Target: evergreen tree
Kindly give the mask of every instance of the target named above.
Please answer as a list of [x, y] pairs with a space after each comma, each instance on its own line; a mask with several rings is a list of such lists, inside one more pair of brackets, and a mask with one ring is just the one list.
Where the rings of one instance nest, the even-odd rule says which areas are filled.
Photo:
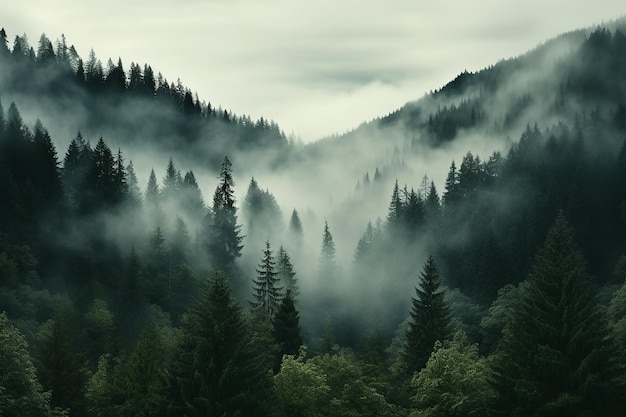
[[270, 246], [270, 242], [266, 241], [262, 258], [257, 270], [257, 278], [253, 280], [253, 293], [254, 301], [251, 302], [251, 306], [255, 309], [259, 309], [265, 311], [270, 318], [273, 318], [277, 311], [280, 300], [280, 292], [283, 288], [278, 286], [280, 279], [275, 268], [275, 261]]
[[133, 162], [129, 161], [128, 165], [127, 165], [125, 170], [127, 174], [127, 184], [129, 200], [131, 204], [135, 207], [140, 207], [142, 204], [142, 198], [137, 177], [134, 168]]
[[64, 319], [56, 313], [47, 324], [44, 336], [38, 350], [37, 360], [38, 376], [44, 390], [51, 391], [50, 406], [54, 408], [69, 409], [68, 413], [70, 417], [86, 415], [86, 400], [85, 396], [88, 377], [86, 366], [86, 358], [77, 351], [72, 342]]
[[432, 352], [436, 341], [445, 341], [450, 335], [451, 322], [449, 309], [444, 300], [445, 294], [440, 288], [440, 280], [439, 273], [433, 258], [430, 255], [420, 275], [419, 284], [416, 290], [417, 297], [412, 299], [412, 308], [410, 314], [411, 319], [406, 335], [406, 343], [403, 356], [404, 367], [406, 375], [411, 376], [415, 372], [421, 370], [426, 364]]
[[62, 188], [59, 163], [56, 150], [47, 129], [46, 130], [38, 119], [34, 129], [34, 141], [33, 139], [34, 151], [32, 165], [33, 176], [32, 181], [35, 183], [38, 190], [42, 195], [46, 204], [52, 204], [58, 201], [62, 198]]
[[398, 182], [396, 179], [394, 186], [388, 211], [386, 223], [386, 227], [392, 238], [397, 237], [397, 233], [399, 233], [403, 228], [404, 207], [399, 188]]
[[505, 327], [495, 364], [495, 386], [501, 397], [500, 410], [510, 416], [545, 415], [553, 416], [620, 415], [624, 412], [624, 401], [615, 401], [616, 395], [623, 399], [624, 385], [619, 379], [624, 369], [618, 361], [614, 341], [610, 338], [605, 317], [597, 303], [586, 272], [584, 258], [575, 244], [573, 231], [561, 212], [548, 233], [545, 242], [538, 253], [529, 277], [521, 286], [512, 308], [509, 322]]
[[267, 394], [266, 387], [268, 383], [266, 371], [255, 364], [255, 354], [251, 348], [249, 336], [240, 306], [232, 299], [227, 279], [224, 275], [218, 272], [213, 277], [199, 299], [190, 309], [185, 317], [182, 339], [174, 358], [174, 362], [168, 375], [169, 387], [168, 414], [172, 416], [204, 416], [211, 417], [232, 416], [265, 415], [262, 398]]
[[301, 247], [303, 238], [303, 229], [301, 221], [297, 211], [294, 207], [290, 220], [289, 225], [289, 232], [291, 237], [294, 241], [297, 247]]
[[456, 165], [454, 161], [452, 161], [445, 183], [445, 191], [443, 197], [443, 203], [446, 209], [451, 209], [455, 204], [459, 202], [461, 197], [461, 193], [459, 185], [459, 174], [456, 168]]
[[225, 157], [220, 169], [219, 183], [215, 191], [213, 199], [213, 212], [209, 245], [208, 244], [209, 254], [215, 268], [230, 271], [234, 265], [235, 260], [241, 255], [243, 237], [240, 232], [241, 226], [237, 224], [237, 219], [234, 195], [234, 181], [232, 175], [232, 165], [228, 158], [229, 157]]
[[284, 355], [297, 355], [303, 343], [299, 321], [299, 314], [295, 307], [293, 298], [291, 293], [288, 289], [281, 301], [273, 321], [273, 335], [275, 340], [279, 347], [279, 355], [275, 369], [277, 370]]
[[336, 253], [335, 245], [333, 239], [333, 237], [329, 230], [328, 223], [329, 222], [325, 222], [324, 230], [323, 232], [321, 249], [320, 260], [320, 272], [328, 278], [328, 275], [334, 274], [336, 266], [336, 261], [335, 257]]
[[277, 274], [278, 278], [287, 292], [290, 292], [291, 296], [294, 300], [299, 294], [299, 290], [295, 271], [294, 271], [290, 256], [282, 245], [279, 249], [277, 260]]
[[165, 202], [169, 203], [177, 200], [182, 181], [180, 174], [176, 169], [172, 158], [170, 157], [166, 170], [166, 174], [163, 180], [163, 187], [161, 193]]

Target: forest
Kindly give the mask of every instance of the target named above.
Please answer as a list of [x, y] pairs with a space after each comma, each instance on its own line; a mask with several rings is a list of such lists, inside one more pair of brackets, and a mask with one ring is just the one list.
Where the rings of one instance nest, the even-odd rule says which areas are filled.
[[44, 33], [33, 47], [25, 35], [0, 38], [0, 416], [626, 416], [626, 19], [605, 25], [563, 34], [530, 51], [474, 73], [464, 72], [440, 89], [345, 134], [304, 145], [269, 119], [255, 120], [201, 100], [189, 87], [169, 81], [146, 64], [102, 63], [92, 50], [85, 62], [63, 36], [53, 43]]

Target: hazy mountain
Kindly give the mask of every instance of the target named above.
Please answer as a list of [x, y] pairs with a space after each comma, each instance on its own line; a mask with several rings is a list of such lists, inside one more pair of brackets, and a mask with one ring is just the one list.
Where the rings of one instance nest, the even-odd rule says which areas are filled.
[[[626, 226], [626, 19], [604, 26], [565, 33], [528, 52], [476, 72], [463, 72], [443, 87], [383, 117], [365, 123], [346, 134], [303, 145], [285, 136], [273, 121], [251, 120], [203, 102], [181, 83], [169, 83], [147, 65], [102, 64], [94, 54], [82, 60], [63, 38], [54, 45], [43, 35], [35, 49], [20, 35], [11, 48], [3, 30], [0, 38], [0, 313], [1, 354], [0, 415], [15, 404], [29, 404], [34, 411], [57, 407], [75, 415], [231, 415], [256, 413], [260, 415], [471, 415], [494, 409], [501, 415], [623, 415], [624, 399]], [[308, 358], [294, 356], [303, 341], [309, 347]]]

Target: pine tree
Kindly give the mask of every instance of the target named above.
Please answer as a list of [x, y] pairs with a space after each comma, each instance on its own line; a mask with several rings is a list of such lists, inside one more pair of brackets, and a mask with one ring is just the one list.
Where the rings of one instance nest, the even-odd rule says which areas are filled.
[[241, 225], [237, 225], [237, 219], [234, 195], [234, 181], [232, 175], [232, 165], [227, 157], [225, 157], [220, 171], [219, 183], [215, 191], [213, 199], [213, 208], [210, 238], [208, 248], [210, 257], [213, 263], [214, 268], [226, 271], [232, 270], [235, 261], [241, 254], [243, 238], [240, 233]]
[[290, 293], [292, 298], [295, 300], [299, 294], [299, 289], [295, 272], [292, 265], [290, 256], [284, 248], [280, 246], [277, 259], [277, 275], [285, 290], [285, 291]]
[[406, 343], [403, 355], [405, 374], [411, 376], [415, 372], [421, 370], [426, 364], [432, 352], [436, 341], [445, 341], [450, 335], [450, 316], [449, 309], [444, 300], [445, 294], [440, 288], [440, 280], [439, 273], [433, 258], [430, 255], [420, 275], [419, 284], [416, 290], [417, 297], [412, 299], [411, 319], [406, 335]]
[[541, 415], [622, 415], [624, 411], [623, 401], [614, 401], [616, 395], [623, 395], [624, 387], [619, 378], [624, 371], [617, 358], [615, 343], [610, 337], [605, 316], [598, 305], [585, 269], [585, 261], [575, 242], [573, 232], [564, 215], [560, 213], [538, 253], [528, 279], [522, 283], [512, 307], [512, 313], [504, 331], [495, 362], [495, 387], [500, 392], [502, 412], [512, 416]]
[[328, 222], [325, 222], [324, 232], [323, 232], [321, 249], [320, 260], [320, 270], [321, 274], [327, 278], [335, 272], [336, 265], [336, 261], [335, 257], [336, 253], [335, 245], [333, 239], [333, 237], [329, 230]]
[[259, 309], [265, 311], [270, 318], [274, 317], [280, 301], [280, 292], [283, 288], [278, 286], [280, 279], [275, 268], [275, 263], [269, 241], [266, 241], [263, 256], [257, 270], [257, 278], [253, 280], [253, 293], [254, 301], [251, 302], [251, 306], [255, 309]]
[[127, 179], [127, 183], [129, 199], [130, 203], [135, 207], [141, 207], [142, 203], [142, 199], [141, 192], [139, 188], [138, 181], [134, 168], [133, 163], [131, 159], [126, 167]]
[[77, 352], [72, 342], [64, 319], [60, 315], [56, 314], [47, 324], [44, 336], [38, 350], [37, 360], [38, 376], [44, 390], [51, 391], [50, 406], [54, 408], [69, 409], [69, 417], [86, 415], [86, 402], [85, 393], [88, 376], [86, 365], [86, 357]]
[[251, 350], [250, 338], [240, 306], [232, 298], [227, 278], [217, 271], [199, 299], [190, 309], [184, 319], [183, 335], [168, 376], [169, 385], [168, 414], [175, 417], [182, 415], [216, 417], [242, 415], [264, 416], [262, 396], [266, 395], [269, 384], [265, 370], [256, 366], [255, 352]]
[[446, 209], [451, 209], [454, 205], [460, 201], [461, 196], [461, 192], [459, 184], [459, 174], [456, 168], [456, 165], [454, 161], [452, 161], [445, 183], [445, 189], [443, 197], [443, 203]]
[[298, 214], [297, 210], [294, 208], [292, 212], [291, 218], [289, 224], [289, 232], [297, 247], [301, 247], [303, 238], [303, 229], [301, 221]]
[[273, 321], [273, 333], [275, 340], [279, 347], [279, 353], [276, 370], [278, 368], [283, 355], [297, 355], [303, 343], [299, 321], [299, 314], [295, 307], [293, 298], [291, 293], [288, 289], [281, 301]]
[[399, 187], [398, 180], [396, 180], [394, 186], [388, 211], [386, 222], [386, 229], [390, 234], [392, 238], [397, 237], [397, 233], [399, 233], [403, 228], [403, 220], [404, 206], [402, 201]]

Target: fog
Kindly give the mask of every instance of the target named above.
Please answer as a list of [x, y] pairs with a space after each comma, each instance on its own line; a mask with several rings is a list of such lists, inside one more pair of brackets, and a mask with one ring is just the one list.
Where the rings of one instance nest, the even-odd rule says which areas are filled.
[[[544, 44], [539, 51], [522, 56], [521, 60], [500, 62], [496, 67], [506, 69], [489, 92], [485, 81], [449, 94], [444, 90], [432, 95], [427, 95], [388, 115], [363, 124], [344, 134], [327, 137], [310, 144], [297, 143], [241, 149], [232, 143], [239, 137], [225, 124], [201, 124], [192, 141], [179, 132], [180, 114], [176, 109], [157, 105], [152, 100], [140, 98], [117, 99], [104, 97], [97, 103], [96, 110], [85, 108], [91, 97], [78, 88], [60, 96], [14, 91], [0, 77], [0, 98], [5, 109], [11, 101], [16, 103], [27, 125], [32, 126], [37, 118], [50, 130], [61, 162], [71, 140], [81, 131], [93, 147], [101, 135], [114, 153], [120, 147], [126, 161], [133, 161], [141, 192], [145, 192], [150, 171], [154, 170], [161, 188], [170, 157], [182, 175], [193, 170], [206, 207], [211, 206], [220, 164], [226, 153], [232, 163], [239, 223], [242, 227], [244, 249], [237, 264], [250, 286], [267, 239], [275, 253], [282, 244], [291, 256], [301, 290], [298, 303], [310, 340], [319, 337], [325, 320], [350, 321], [363, 309], [370, 310], [364, 315], [375, 322], [370, 327], [357, 325], [358, 331], [367, 332], [378, 326], [389, 329], [404, 319], [422, 266], [431, 249], [432, 236], [424, 234], [408, 247], [399, 249], [406, 264], [395, 268], [405, 275], [388, 276], [375, 271], [356, 270], [354, 260], [356, 247], [369, 221], [384, 227], [394, 183], [417, 191], [424, 198], [432, 180], [441, 198], [449, 166], [453, 160], [459, 166], [468, 151], [486, 161], [496, 150], [505, 156], [527, 126], [537, 124], [542, 130], [560, 122], [572, 124], [577, 114], [589, 110], [584, 104], [572, 103], [563, 111], [553, 111], [557, 88], [563, 83], [559, 68], [573, 58], [589, 31], [578, 31]], [[79, 249], [92, 230], [104, 231], [104, 239], [115, 244], [124, 257], [134, 245], [145, 252], [148, 239], [158, 221], [145, 211], [138, 217], [116, 212], [99, 214], [74, 228], [75, 234], [63, 243]], [[429, 119], [444, 108], [458, 107], [469, 100], [478, 100], [484, 117], [472, 126], [459, 128], [451, 140], [437, 140], [428, 130]], [[268, 224], [255, 225], [254, 233], [250, 227], [251, 217], [242, 209], [249, 183], [254, 176], [260, 188], [274, 195], [282, 214], [280, 223], [270, 228]], [[192, 239], [203, 231], [203, 219], [185, 217], [180, 201], [163, 204], [165, 239], [171, 238], [177, 215], [184, 219]], [[335, 244], [337, 267], [330, 282], [319, 275], [323, 227], [327, 223]], [[303, 224], [304, 238], [300, 247], [289, 237], [288, 223], [295, 208]], [[328, 120], [309, 107], [311, 119], [323, 127]], [[32, 85], [46, 85], [46, 73], [36, 73]], [[532, 98], [523, 108], [516, 109], [516, 103], [526, 95]], [[341, 101], [362, 103], [360, 92]], [[239, 294], [244, 307], [251, 298], [243, 289]], [[517, 114], [506, 127], [502, 124], [513, 111]], [[370, 81], [367, 88], [378, 89], [378, 81]], [[466, 239], [461, 229], [452, 239]], [[313, 93], [310, 106], [316, 106], [318, 98]], [[394, 258], [398, 254], [384, 253], [377, 256]], [[330, 69], [318, 68], [317, 77], [325, 71]], [[373, 180], [377, 170], [381, 178]], [[432, 85], [435, 91], [442, 86]]]

